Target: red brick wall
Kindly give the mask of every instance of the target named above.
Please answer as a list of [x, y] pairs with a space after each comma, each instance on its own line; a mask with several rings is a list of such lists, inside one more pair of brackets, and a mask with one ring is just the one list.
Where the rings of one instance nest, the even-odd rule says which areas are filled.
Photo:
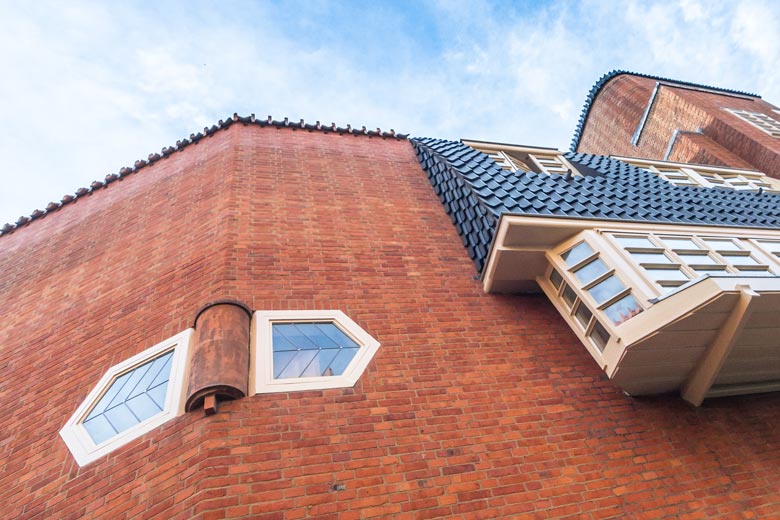
[[[0, 499], [7, 518], [386, 518], [456, 517], [460, 519], [537, 517], [636, 518], [766, 518], [780, 516], [778, 395], [720, 399], [693, 410], [676, 396], [630, 399], [602, 378], [599, 369], [543, 296], [485, 296], [457, 235], [405, 141], [235, 125], [124, 180], [0, 239], [0, 390], [6, 418], [0, 431]], [[189, 326], [199, 305], [218, 298], [239, 299], [255, 309], [342, 309], [383, 344], [356, 388], [256, 396], [222, 404], [214, 417], [195, 412], [176, 419], [88, 466], [79, 468], [56, 433], [109, 366]]]
[[[656, 80], [621, 74], [603, 86], [593, 103], [581, 136], [578, 151], [606, 155], [621, 155], [662, 160], [675, 130], [695, 132], [699, 130], [717, 144], [732, 152], [739, 160], [729, 162], [726, 166], [754, 168], [780, 179], [780, 138], [773, 137], [725, 110], [729, 108], [764, 113], [780, 120], [780, 114], [773, 111], [776, 107], [760, 99], [694, 90], [661, 84], [637, 145], [631, 145], [631, 139], [647, 106]], [[725, 156], [707, 148], [702, 141], [700, 151], [688, 150], [688, 154], [699, 159], [718, 158], [713, 164], [719, 164]]]
[[676, 137], [668, 161], [695, 164], [702, 164], [749, 169], [755, 168], [735, 154], [703, 134], [696, 132], [679, 132]]
[[604, 85], [591, 105], [588, 117], [580, 137], [578, 152], [608, 155], [625, 155], [638, 157], [631, 143], [632, 137], [642, 118], [653, 91], [655, 81], [628, 75], [619, 75]]

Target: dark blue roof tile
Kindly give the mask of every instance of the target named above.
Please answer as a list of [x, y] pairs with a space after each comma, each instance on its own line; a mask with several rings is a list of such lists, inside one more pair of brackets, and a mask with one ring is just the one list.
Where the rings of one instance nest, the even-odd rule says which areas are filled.
[[[702, 224], [780, 228], [780, 195], [729, 190], [674, 186], [650, 172], [607, 157], [572, 153], [565, 154], [575, 167], [586, 166], [592, 170], [593, 176], [574, 178], [520, 171], [514, 173], [502, 170], [487, 156], [461, 143], [432, 139], [413, 139], [419, 160], [445, 208], [467, 243], [490, 245], [500, 214], [539, 214], [611, 219], [624, 221]], [[486, 259], [487, 246], [481, 254], [478, 248], [471, 247], [477, 268], [481, 270]], [[453, 157], [469, 157], [468, 161], [459, 163]]]

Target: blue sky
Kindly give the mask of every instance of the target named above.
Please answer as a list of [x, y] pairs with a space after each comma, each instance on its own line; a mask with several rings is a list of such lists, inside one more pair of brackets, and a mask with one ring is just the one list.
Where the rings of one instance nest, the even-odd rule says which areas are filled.
[[720, 2], [716, 0], [492, 2], [467, 1], [413, 2], [212, 2], [20, 2], [0, 0], [0, 71], [0, 151], [4, 161], [0, 174], [0, 226], [72, 192], [235, 112], [388, 129], [420, 136], [479, 139], [568, 148], [587, 92], [604, 72], [623, 69], [752, 92], [780, 105], [780, 3], [765, 1]]

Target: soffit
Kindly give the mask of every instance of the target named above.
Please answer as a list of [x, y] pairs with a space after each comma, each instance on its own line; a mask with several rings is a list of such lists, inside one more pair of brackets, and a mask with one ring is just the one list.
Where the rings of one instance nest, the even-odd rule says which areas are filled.
[[780, 279], [747, 277], [707, 277], [695, 281], [679, 289], [618, 328], [618, 335], [605, 351], [606, 372], [615, 383], [631, 395], [651, 394], [678, 391], [683, 391], [697, 370], [701, 369], [714, 345], [733, 332], [728, 327], [738, 305], [742, 288], [749, 286], [755, 293], [754, 308], [731, 340], [732, 344], [711, 375], [711, 381], [707, 388], [702, 389], [702, 398], [775, 390], [780, 388], [780, 349], [776, 340], [780, 335], [780, 323], [776, 318], [780, 310]]

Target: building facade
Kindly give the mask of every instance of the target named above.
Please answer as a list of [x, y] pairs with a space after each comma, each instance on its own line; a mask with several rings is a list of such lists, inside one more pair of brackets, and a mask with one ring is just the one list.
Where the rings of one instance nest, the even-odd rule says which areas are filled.
[[[10, 518], [402, 518], [780, 518], [778, 393], [780, 362], [774, 318], [780, 278], [780, 208], [774, 180], [760, 164], [709, 163], [682, 182], [653, 161], [658, 156], [625, 148], [562, 154], [554, 150], [471, 141], [454, 142], [369, 131], [234, 116], [17, 222], [0, 235], [0, 395], [8, 410], [0, 438], [2, 516]], [[591, 114], [578, 133], [581, 147], [605, 139], [590, 132], [600, 105], [598, 94], [587, 101]], [[633, 156], [638, 165], [604, 155]]]

